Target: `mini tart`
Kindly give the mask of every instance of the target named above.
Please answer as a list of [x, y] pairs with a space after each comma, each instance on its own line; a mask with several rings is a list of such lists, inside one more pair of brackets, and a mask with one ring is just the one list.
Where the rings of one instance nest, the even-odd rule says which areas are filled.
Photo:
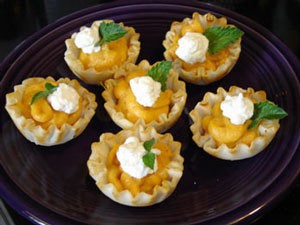
[[[235, 86], [231, 86], [228, 92], [222, 88], [218, 88], [216, 94], [209, 92], [206, 93], [202, 101], [197, 103], [194, 109], [189, 113], [193, 123], [190, 128], [193, 134], [192, 138], [197, 145], [202, 148], [208, 153], [218, 158], [228, 160], [238, 160], [251, 157], [262, 151], [271, 142], [279, 128], [280, 127], [278, 119], [272, 120], [262, 120], [258, 126], [258, 127], [251, 129], [252, 131], [247, 130], [248, 138], [245, 135], [232, 145], [230, 145], [219, 143], [212, 137], [212, 135], [205, 131], [203, 127], [205, 122], [205, 117], [213, 114], [213, 107], [217, 104], [224, 100], [227, 95], [235, 96], [241, 93], [249, 98], [255, 103], [266, 101], [266, 93], [263, 91], [259, 91], [255, 92], [252, 88], [244, 89]], [[253, 131], [256, 135], [251, 137]], [[246, 123], [252, 121], [248, 120]]]
[[[213, 15], [209, 13], [204, 15], [200, 15], [200, 14], [196, 12], [192, 14], [192, 18], [186, 18], [181, 22], [174, 21], [171, 25], [170, 30], [166, 34], [164, 42], [163, 40], [163, 45], [165, 48], [164, 56], [166, 60], [173, 61], [173, 65], [174, 69], [178, 71], [181, 78], [187, 82], [199, 85], [205, 85], [218, 80], [222, 78], [229, 73], [236, 63], [239, 57], [241, 50], [241, 37], [234, 43], [228, 46], [224, 49], [212, 55], [208, 53], [206, 55], [206, 59], [203, 63], [189, 64], [181, 60], [175, 53], [178, 46], [178, 40], [184, 35], [182, 34], [188, 31], [193, 32], [198, 32], [203, 33], [205, 29], [211, 26], [221, 26], [219, 27], [235, 26], [227, 24], [227, 19], [224, 17], [218, 18]], [[200, 24], [200, 29], [198, 25]]]
[[[90, 176], [95, 180], [98, 188], [109, 198], [121, 204], [129, 206], [137, 206], [139, 207], [152, 205], [160, 202], [164, 200], [169, 196], [170, 196], [175, 189], [183, 173], [183, 158], [180, 154], [181, 143], [174, 141], [172, 135], [169, 133], [164, 135], [157, 133], [153, 127], [149, 127], [145, 128], [142, 124], [137, 124], [131, 129], [127, 130], [123, 130], [116, 134], [108, 133], [104, 133], [100, 136], [100, 140], [91, 144], [92, 152], [87, 162]], [[113, 171], [110, 171], [109, 164], [110, 152], [118, 146], [124, 143], [126, 139], [131, 136], [137, 137], [142, 142], [155, 138], [155, 142], [161, 143], [168, 147], [170, 154], [170, 160], [168, 164], [162, 166], [158, 160], [158, 167], [163, 166], [162, 172], [150, 174], [143, 178], [139, 179], [131, 177], [130, 175], [122, 171], [121, 167], [117, 165], [117, 172], [115, 169], [117, 175], [113, 175]], [[136, 194], [132, 194], [130, 190], [124, 188], [124, 184], [121, 180], [124, 175], [136, 180], [147, 179], [147, 181], [139, 181], [144, 183], [140, 183], [139, 190]], [[141, 186], [150, 181], [151, 187], [151, 191], [147, 193], [141, 190], [144, 188]], [[160, 177], [160, 174], [164, 174], [164, 178], [158, 183], [153, 183], [151, 178], [154, 176]], [[115, 177], [113, 184], [108, 181], [108, 173], [111, 177]], [[118, 164], [119, 162], [114, 153], [114, 165]], [[115, 183], [121, 183], [121, 187], [116, 187]]]
[[[178, 81], [178, 73], [171, 68], [168, 78], [167, 83], [167, 88], [173, 92], [172, 96], [170, 100], [169, 109], [169, 114], [163, 113], [159, 115], [157, 120], [153, 120], [144, 124], [152, 126], [159, 132], [163, 132], [173, 126], [179, 118], [184, 108], [187, 96], [185, 85], [183, 81]], [[123, 112], [119, 111], [116, 109], [118, 102], [114, 94], [114, 89], [118, 83], [119, 79], [125, 76], [130, 72], [141, 71], [141, 70], [148, 71], [152, 67], [147, 60], [142, 60], [138, 65], [128, 64], [123, 72], [116, 73], [115, 79], [110, 79], [105, 82], [105, 89], [102, 94], [102, 95], [106, 102], [104, 105], [105, 108], [112, 119], [118, 126], [124, 129], [128, 129], [132, 127], [138, 120], [133, 122], [128, 119]], [[141, 118], [142, 121], [145, 122], [143, 118]]]
[[[5, 107], [11, 118], [18, 129], [28, 140], [38, 145], [49, 146], [62, 144], [71, 140], [82, 133], [95, 113], [97, 105], [94, 94], [89, 92], [89, 91], [81, 86], [77, 80], [71, 80], [67, 78], [61, 78], [56, 81], [51, 77], [44, 78], [40, 77], [27, 78], [19, 85], [14, 86], [14, 92], [8, 93], [6, 96], [6, 103]], [[30, 108], [27, 111], [24, 104], [30, 105], [31, 97], [29, 98], [25, 97], [25, 93], [27, 88], [37, 84], [43, 84], [47, 82], [54, 84], [65, 83], [73, 87], [77, 91], [80, 96], [80, 111], [70, 114], [71, 115], [75, 116], [76, 113], [81, 113], [76, 115], [76, 120], [70, 122], [73, 118], [68, 117], [70, 124], [63, 120], [59, 126], [55, 124], [52, 119], [46, 123], [41, 123], [33, 119], [31, 115]], [[30, 93], [30, 97], [41, 90], [37, 90]], [[45, 106], [41, 106], [40, 110], [45, 110]], [[47, 103], [47, 100], [42, 101]], [[39, 104], [38, 102], [33, 104]], [[52, 106], [48, 104], [50, 108]]]
[[[122, 23], [118, 24], [123, 27], [128, 32], [124, 36], [127, 42], [127, 46], [128, 48], [127, 53], [127, 57], [125, 61], [119, 65], [116, 63], [110, 68], [98, 70], [92, 67], [86, 69], [83, 63], [79, 58], [81, 50], [75, 44], [75, 39], [76, 33], [73, 34], [70, 39], [65, 40], [66, 48], [67, 48], [64, 55], [64, 58], [67, 64], [74, 74], [86, 83], [91, 84], [100, 84], [107, 79], [112, 78], [115, 72], [119, 69], [125, 65], [129, 63], [135, 63], [138, 57], [140, 50], [139, 33], [136, 33], [134, 28], [126, 26]], [[111, 20], [101, 20], [93, 22], [91, 27], [98, 30], [101, 22], [114, 22]], [[105, 60], [109, 61], [110, 59], [108, 58]], [[114, 48], [118, 48], [115, 45]], [[83, 27], [80, 28], [83, 29]]]

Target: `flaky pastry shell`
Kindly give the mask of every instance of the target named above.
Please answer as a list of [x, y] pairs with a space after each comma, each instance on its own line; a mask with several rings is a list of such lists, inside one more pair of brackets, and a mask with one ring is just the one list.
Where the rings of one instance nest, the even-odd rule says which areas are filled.
[[241, 37], [234, 43], [227, 46], [227, 48], [230, 54], [225, 60], [223, 64], [219, 65], [216, 70], [208, 70], [202, 67], [198, 67], [196, 71], [191, 71], [185, 70], [182, 66], [182, 61], [178, 58], [173, 58], [169, 50], [173, 45], [176, 41], [175, 39], [175, 35], [179, 35], [180, 38], [181, 31], [184, 26], [191, 24], [193, 20], [199, 21], [202, 26], [204, 30], [211, 26], [219, 26], [223, 27], [230, 26], [235, 26], [227, 24], [227, 19], [224, 17], [218, 18], [213, 15], [209, 13], [202, 15], [197, 12], [192, 14], [192, 18], [186, 18], [181, 22], [176, 21], [171, 24], [170, 30], [166, 33], [165, 38], [163, 45], [165, 48], [164, 56], [167, 61], [173, 61], [173, 65], [174, 69], [178, 71], [181, 78], [187, 82], [199, 85], [205, 85], [218, 80], [222, 78], [229, 73], [236, 63], [239, 57], [241, 50]]
[[[152, 205], [161, 202], [171, 195], [175, 189], [183, 173], [183, 164], [184, 160], [180, 153], [181, 143], [174, 141], [172, 136], [170, 133], [166, 134], [158, 134], [153, 127], [149, 127], [145, 128], [145, 126], [141, 124], [137, 124], [130, 129], [123, 130], [116, 134], [106, 133], [101, 134], [99, 141], [91, 144], [92, 152], [87, 162], [88, 169], [90, 175], [96, 182], [97, 187], [109, 198], [121, 204], [129, 206], [135, 206], [139, 207]], [[109, 152], [115, 145], [125, 143], [126, 137], [135, 136], [141, 141], [146, 141], [154, 137], [157, 142], [162, 142], [170, 147], [173, 154], [170, 162], [166, 167], [168, 175], [168, 179], [164, 180], [161, 185], [154, 186], [152, 195], [141, 191], [134, 198], [129, 190], [118, 191], [114, 184], [108, 182], [107, 177], [107, 169], [106, 162]]]
[[62, 144], [71, 140], [81, 134], [84, 130], [94, 115], [97, 104], [95, 100], [95, 95], [91, 93], [86, 89], [81, 86], [77, 80], [71, 80], [68, 78], [61, 78], [56, 82], [61, 83], [65, 83], [73, 87], [83, 99], [84, 106], [80, 118], [72, 125], [65, 123], [59, 128], [53, 124], [46, 129], [41, 126], [37, 124], [37, 122], [31, 118], [27, 118], [22, 114], [22, 110], [19, 105], [22, 100], [25, 88], [31, 85], [45, 81], [50, 82], [56, 81], [51, 77], [44, 78], [40, 77], [26, 78], [21, 84], [14, 86], [14, 91], [6, 95], [6, 103], [5, 107], [7, 111], [17, 128], [22, 133], [24, 137], [38, 145], [49, 146], [55, 145]]
[[[167, 83], [167, 88], [173, 91], [171, 102], [171, 107], [168, 115], [164, 114], [160, 114], [158, 121], [152, 121], [146, 125], [152, 126], [159, 132], [164, 132], [175, 124], [179, 118], [183, 111], [186, 101], [187, 96], [185, 84], [184, 82], [178, 79], [178, 73], [171, 68], [168, 78]], [[110, 79], [105, 82], [105, 89], [102, 93], [103, 98], [106, 102], [104, 106], [106, 110], [114, 122], [120, 127], [124, 129], [130, 129], [134, 124], [125, 117], [124, 113], [117, 111], [116, 108], [117, 101], [114, 95], [113, 90], [117, 83], [117, 79]], [[125, 70], [116, 74], [115, 78], [117, 78], [128, 71], [143, 70], [148, 70], [152, 67], [147, 60], [142, 60], [138, 65], [130, 64], [126, 66]]]
[[202, 148], [208, 153], [218, 158], [228, 160], [238, 160], [248, 158], [253, 156], [257, 154], [267, 147], [274, 137], [280, 126], [278, 119], [272, 120], [264, 120], [258, 125], [259, 136], [254, 139], [249, 146], [243, 143], [239, 143], [233, 147], [228, 147], [227, 145], [223, 144], [218, 147], [217, 146], [215, 141], [210, 134], [204, 132], [202, 125], [202, 118], [206, 116], [211, 114], [211, 110], [215, 104], [225, 99], [226, 95], [238, 95], [238, 93], [247, 93], [254, 99], [258, 102], [266, 101], [266, 95], [264, 91], [259, 91], [255, 92], [252, 88], [243, 89], [235, 86], [231, 86], [228, 92], [224, 88], [219, 87], [216, 94], [209, 92], [205, 94], [203, 100], [197, 103], [194, 109], [190, 112], [190, 116], [193, 122], [190, 128], [193, 134], [192, 138], [197, 145]]
[[[64, 55], [64, 58], [67, 64], [74, 74], [86, 83], [91, 84], [101, 84], [106, 80], [113, 77], [114, 74], [120, 67], [116, 65], [109, 69], [105, 70], [97, 71], [96, 69], [92, 68], [85, 69], [83, 63], [79, 60], [79, 56], [80, 50], [75, 44], [75, 40], [76, 32], [70, 38], [65, 41], [66, 47], [67, 48]], [[134, 28], [126, 26], [122, 23], [118, 24], [123, 27], [127, 32], [125, 36], [127, 40], [129, 48], [128, 47], [127, 59], [122, 63], [121, 67], [129, 63], [135, 63], [138, 57], [140, 50], [139, 33], [136, 33]], [[113, 20], [99, 20], [92, 23], [91, 27], [98, 30], [101, 22], [113, 22]], [[83, 29], [83, 27], [80, 28]]]

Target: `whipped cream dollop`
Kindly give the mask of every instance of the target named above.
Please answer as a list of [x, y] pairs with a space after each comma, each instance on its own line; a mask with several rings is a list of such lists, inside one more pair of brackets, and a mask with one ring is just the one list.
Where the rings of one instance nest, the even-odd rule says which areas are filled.
[[178, 40], [178, 47], [175, 52], [176, 55], [181, 59], [187, 63], [192, 64], [199, 62], [204, 62], [206, 59], [206, 53], [208, 49], [209, 42], [208, 40], [203, 34], [194, 32], [187, 32], [185, 35]]
[[[153, 170], [145, 165], [142, 159], [143, 157], [147, 152], [144, 147], [142, 141], [141, 143], [137, 137], [128, 137], [124, 143], [124, 144], [120, 145], [118, 150], [117, 151], [116, 156], [120, 163], [120, 165], [123, 171], [127, 173], [131, 176], [139, 179], [144, 177], [155, 172], [157, 169], [157, 161], [155, 157], [154, 169]], [[156, 155], [160, 154], [160, 150], [156, 149], [151, 149], [151, 153], [152, 152]]]
[[223, 100], [220, 106], [223, 116], [229, 118], [231, 123], [236, 125], [240, 125], [244, 124], [246, 120], [250, 119], [253, 115], [254, 111], [254, 104], [249, 98], [245, 97], [244, 98], [242, 93], [240, 93], [236, 96], [232, 96], [228, 95], [226, 96], [224, 102]]
[[91, 53], [100, 51], [101, 49], [100, 45], [95, 46], [95, 45], [99, 40], [99, 35], [97, 29], [87, 27], [83, 27], [80, 31], [80, 32], [75, 34], [75, 44], [78, 48], [82, 49], [83, 52], [86, 53], [90, 54]]
[[53, 109], [57, 111], [61, 111], [66, 113], [69, 114], [73, 113], [77, 111], [79, 107], [79, 99], [80, 97], [76, 90], [72, 87], [64, 83], [59, 83], [59, 84], [55, 91], [49, 95], [47, 96], [47, 100], [51, 105]]
[[138, 103], [146, 107], [152, 107], [160, 95], [161, 91], [161, 83], [154, 80], [149, 76], [143, 76], [141, 77], [137, 77], [130, 80], [130, 86], [133, 93]]

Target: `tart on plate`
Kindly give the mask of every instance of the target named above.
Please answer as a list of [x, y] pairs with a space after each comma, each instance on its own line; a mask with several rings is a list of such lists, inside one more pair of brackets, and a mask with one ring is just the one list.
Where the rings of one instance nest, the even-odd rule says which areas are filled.
[[223, 17], [218, 18], [209, 13], [202, 15], [197, 12], [192, 14], [192, 18], [186, 18], [181, 22], [176, 21], [172, 23], [170, 29], [166, 34], [163, 44], [165, 48], [164, 56], [166, 60], [173, 62], [174, 69], [178, 71], [181, 78], [190, 83], [201, 85], [205, 85], [218, 80], [222, 78], [229, 73], [236, 63], [239, 57], [241, 50], [241, 37], [244, 33], [232, 24], [227, 24], [227, 19]]
[[274, 137], [280, 127], [279, 120], [288, 115], [284, 110], [267, 100], [265, 91], [255, 91], [251, 88], [243, 89], [236, 86], [231, 86], [228, 92], [222, 88], [218, 88], [216, 94], [209, 92], [206, 93], [202, 101], [198, 102], [194, 109], [189, 113], [192, 120], [192, 124], [190, 128], [193, 134], [193, 139], [196, 144], [210, 154], [218, 158], [228, 160], [236, 160], [248, 158], [253, 156], [260, 152], [267, 147]]
[[90, 27], [81, 27], [79, 32], [74, 34], [68, 39], [65, 42], [67, 48], [64, 55], [64, 59], [69, 67], [75, 75], [88, 84], [101, 84], [107, 79], [112, 78], [116, 71], [128, 63], [135, 63], [138, 57], [140, 50], [139, 33], [136, 33], [134, 28], [126, 26], [122, 23], [116, 23], [112, 20], [99, 20], [94, 22]]
[[137, 121], [142, 120], [147, 125], [153, 126], [158, 132], [163, 132], [173, 126], [180, 116], [184, 108], [187, 96], [186, 92], [185, 83], [182, 81], [178, 80], [178, 73], [171, 68], [171, 62], [164, 61], [155, 63], [154, 65], [150, 65], [147, 60], [142, 60], [138, 65], [128, 64], [123, 71], [119, 71], [116, 75], [114, 79], [110, 79], [105, 82], [105, 89], [102, 94], [105, 101], [104, 107], [114, 122], [123, 129], [131, 128]]
[[56, 81], [51, 77], [44, 78], [40, 77], [32, 77], [24, 80], [21, 84], [14, 86], [14, 91], [10, 93], [6, 94], [6, 103], [5, 107], [7, 111], [17, 128], [22, 133], [24, 137], [38, 145], [49, 146], [61, 144], [71, 140], [81, 134], [89, 123], [95, 113], [96, 106], [95, 95], [80, 85], [79, 81], [66, 78], [61, 78]]
[[114, 201], [124, 205], [141, 207], [155, 204], [164, 200], [172, 194], [176, 187], [183, 173], [183, 158], [180, 154], [181, 143], [174, 141], [171, 134], [158, 134], [153, 127], [146, 127], [141, 124], [136, 124], [131, 129], [123, 130], [116, 134], [108, 133], [101, 134], [99, 141], [91, 144], [92, 152], [87, 162], [90, 176], [95, 180], [98, 188], [108, 197]]

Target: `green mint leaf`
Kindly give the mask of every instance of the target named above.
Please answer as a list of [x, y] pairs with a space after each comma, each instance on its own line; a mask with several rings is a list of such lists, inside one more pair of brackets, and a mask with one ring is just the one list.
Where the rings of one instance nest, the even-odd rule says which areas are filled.
[[58, 86], [53, 85], [50, 83], [46, 83], [45, 85], [45, 89], [47, 90], [38, 92], [35, 94], [34, 94], [31, 100], [31, 103], [29, 104], [32, 104], [38, 100], [38, 99], [47, 97], [48, 95], [52, 93], [56, 90]]
[[153, 138], [149, 140], [144, 142], [143, 145], [145, 149], [147, 152], [151, 151], [152, 148], [155, 142], [155, 139]]
[[257, 126], [261, 120], [266, 119], [270, 120], [275, 119], [281, 119], [287, 116], [288, 114], [281, 108], [275, 105], [268, 101], [264, 101], [266, 102], [262, 102], [256, 103], [254, 105], [254, 113], [251, 119], [252, 119], [252, 123], [249, 125], [248, 130]]
[[168, 75], [172, 66], [172, 62], [168, 61], [161, 61], [161, 62], [157, 64], [150, 69], [147, 74], [148, 76], [152, 77], [152, 79], [156, 81], [161, 83], [161, 90], [164, 91], [167, 89], [166, 84]]
[[235, 27], [230, 27], [230, 26], [222, 28], [223, 27], [217, 26], [211, 26], [206, 29], [203, 34], [206, 36], [209, 41], [209, 45], [208, 49], [209, 53], [213, 54], [225, 48], [230, 44], [235, 42], [237, 40], [244, 34], [243, 31], [242, 31]]
[[38, 100], [38, 99], [43, 98], [48, 96], [48, 91], [39, 91], [41, 92], [37, 92], [32, 98], [31, 103], [32, 104]]
[[153, 170], [154, 168], [155, 159], [155, 155], [151, 150], [155, 142], [155, 139], [153, 138], [149, 140], [144, 142], [143, 145], [144, 147], [147, 152], [143, 157], [142, 159], [145, 165]]
[[101, 45], [101, 44], [109, 42], [114, 41], [124, 36], [127, 32], [124, 28], [120, 26], [120, 25], [113, 22], [102, 22], [99, 27], [99, 35], [101, 38], [101, 40], [94, 45], [96, 46]]
[[154, 168], [155, 158], [155, 154], [151, 152], [147, 152], [143, 157], [142, 159], [145, 165], [153, 170]]
[[50, 83], [46, 83], [45, 86], [46, 90], [51, 91], [51, 93], [56, 90], [57, 86], [54, 85]]
[[251, 129], [257, 126], [259, 123], [261, 119], [258, 118], [254, 118], [256, 119], [253, 119], [251, 123], [248, 127], [248, 129]]

